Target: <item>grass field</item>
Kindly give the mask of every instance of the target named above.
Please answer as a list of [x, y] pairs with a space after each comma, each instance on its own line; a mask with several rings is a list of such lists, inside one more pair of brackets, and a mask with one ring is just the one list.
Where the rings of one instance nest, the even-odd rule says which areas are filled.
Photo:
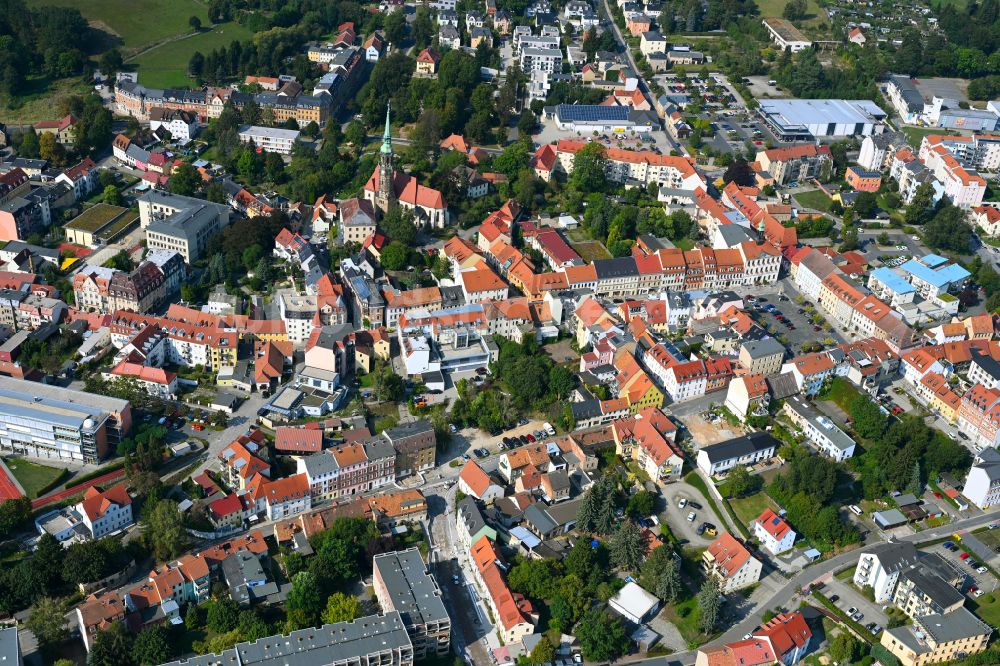
[[[792, 23], [801, 29], [812, 27], [823, 22], [825, 16], [816, 0], [807, 0], [807, 7], [806, 18], [801, 21], [795, 21]], [[761, 17], [765, 18], [772, 17], [781, 18], [787, 0], [757, 0], [757, 5], [759, 9]]]
[[167, 43], [147, 51], [129, 63], [138, 65], [139, 80], [143, 85], [153, 87], [183, 87], [190, 86], [194, 83], [186, 74], [187, 66], [191, 55], [196, 51], [206, 54], [217, 48], [228, 46], [232, 41], [248, 39], [252, 35], [250, 31], [236, 23], [219, 24], [215, 29], [190, 37]]
[[822, 190], [814, 190], [800, 193], [793, 194], [794, 199], [801, 205], [805, 207], [826, 212], [829, 212], [832, 201]]
[[767, 508], [777, 509], [777, 505], [773, 502], [767, 494], [762, 491], [746, 497], [730, 500], [730, 504], [741, 522], [745, 525], [749, 525], [751, 521], [758, 517]]
[[53, 120], [58, 118], [58, 111], [61, 100], [74, 95], [85, 95], [92, 89], [76, 77], [50, 82], [48, 78], [30, 79], [24, 93], [19, 95], [13, 102], [0, 95], [3, 104], [0, 108], [0, 117], [5, 123], [13, 125], [32, 123], [44, 120]]
[[126, 53], [133, 53], [145, 46], [190, 31], [188, 21], [191, 16], [197, 16], [205, 26], [209, 25], [207, 4], [193, 0], [34, 0], [33, 5], [51, 5], [78, 9], [93, 24], [100, 28], [113, 33], [121, 39]]
[[17, 458], [10, 458], [7, 462], [8, 467], [21, 485], [29, 498], [34, 499], [38, 497], [40, 491], [52, 483], [64, 473], [64, 469], [42, 465]]

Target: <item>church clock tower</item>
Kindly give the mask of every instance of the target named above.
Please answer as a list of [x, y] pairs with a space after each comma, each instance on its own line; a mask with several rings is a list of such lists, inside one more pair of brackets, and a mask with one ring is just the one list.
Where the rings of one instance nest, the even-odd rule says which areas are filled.
[[379, 167], [379, 186], [376, 196], [375, 204], [384, 214], [388, 212], [391, 206], [395, 204], [393, 154], [391, 140], [390, 117], [390, 110], [387, 104], [385, 128], [383, 136], [383, 143], [380, 150]]

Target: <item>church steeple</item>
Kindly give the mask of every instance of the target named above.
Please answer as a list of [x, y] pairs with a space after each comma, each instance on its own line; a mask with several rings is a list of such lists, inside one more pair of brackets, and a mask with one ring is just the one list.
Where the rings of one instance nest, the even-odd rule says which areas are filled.
[[383, 143], [381, 149], [381, 153], [386, 154], [392, 154], [391, 138], [390, 115], [390, 105], [388, 102], [387, 104], [386, 118], [383, 136]]
[[384, 215], [395, 202], [393, 153], [391, 139], [390, 114], [390, 108], [387, 104], [386, 120], [379, 162], [379, 186], [376, 198], [376, 207], [380, 209]]

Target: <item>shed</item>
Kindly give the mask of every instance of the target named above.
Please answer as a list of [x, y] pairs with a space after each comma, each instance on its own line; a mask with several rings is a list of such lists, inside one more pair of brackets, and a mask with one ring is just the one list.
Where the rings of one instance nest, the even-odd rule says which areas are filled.
[[815, 548], [810, 548], [803, 553], [807, 560], [811, 562], [815, 561], [821, 556], [821, 552]]
[[897, 509], [890, 509], [885, 511], [875, 512], [873, 518], [877, 526], [881, 529], [890, 529], [907, 523], [907, 518], [902, 512]]
[[628, 582], [609, 602], [610, 607], [632, 623], [641, 624], [659, 608], [660, 603], [658, 598], [633, 582]]

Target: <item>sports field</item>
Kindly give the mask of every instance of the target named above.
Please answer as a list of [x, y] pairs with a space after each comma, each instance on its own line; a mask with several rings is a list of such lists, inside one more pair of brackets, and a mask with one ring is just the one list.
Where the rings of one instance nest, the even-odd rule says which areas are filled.
[[94, 25], [118, 36], [123, 41], [124, 53], [135, 53], [143, 47], [191, 31], [188, 23], [190, 16], [197, 16], [205, 26], [209, 25], [206, 4], [191, 0], [33, 0], [33, 5], [51, 5], [77, 9]]
[[48, 488], [65, 473], [64, 469], [40, 464], [17, 458], [11, 458], [6, 461], [7, 467], [23, 488], [27, 496], [32, 499]]
[[191, 87], [195, 82], [187, 76], [187, 66], [192, 54], [196, 51], [206, 54], [220, 47], [227, 47], [232, 41], [249, 39], [252, 34], [249, 30], [234, 22], [217, 25], [213, 30], [163, 44], [147, 51], [128, 63], [138, 65], [139, 82], [148, 87]]

